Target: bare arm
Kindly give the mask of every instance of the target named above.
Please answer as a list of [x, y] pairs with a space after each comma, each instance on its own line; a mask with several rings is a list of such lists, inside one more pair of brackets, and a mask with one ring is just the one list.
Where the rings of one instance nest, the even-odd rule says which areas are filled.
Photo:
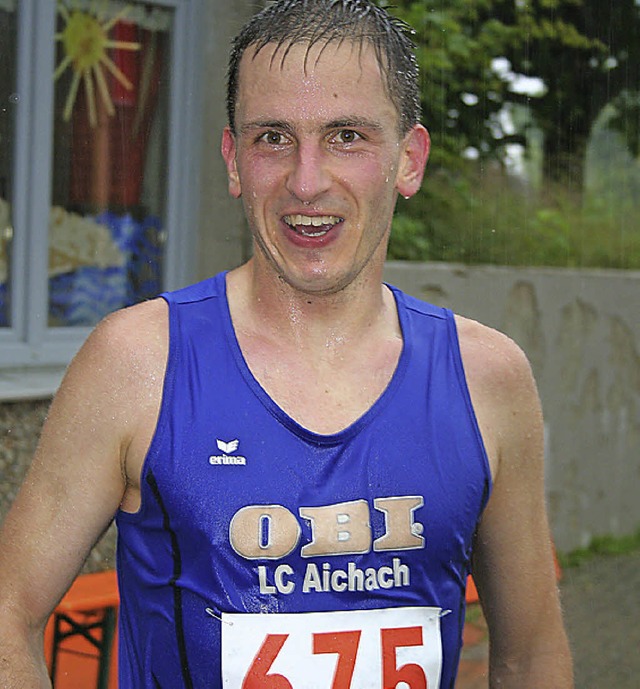
[[73, 361], [53, 402], [31, 465], [19, 494], [4, 522], [0, 536], [0, 686], [11, 688], [49, 687], [49, 682], [44, 661], [42, 635], [48, 617], [77, 574], [92, 547], [108, 526], [125, 495], [135, 491], [148, 425], [146, 421], [157, 412], [162, 378], [162, 338], [153, 332], [153, 318], [163, 314], [162, 307], [156, 304], [135, 308], [111, 317], [98, 327]]
[[474, 405], [491, 459], [494, 482], [494, 488], [480, 525], [474, 551], [474, 576], [488, 624], [490, 639], [490, 688], [551, 687], [565, 689], [573, 687], [571, 658], [563, 625], [554, 568], [552, 543], [547, 520], [544, 491], [543, 424], [539, 400], [528, 362], [520, 349], [503, 335], [474, 324], [467, 323], [460, 326], [463, 357]]

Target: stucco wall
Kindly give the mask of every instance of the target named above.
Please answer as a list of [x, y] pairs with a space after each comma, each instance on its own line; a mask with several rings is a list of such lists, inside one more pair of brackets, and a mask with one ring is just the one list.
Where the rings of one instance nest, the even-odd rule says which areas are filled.
[[587, 545], [595, 535], [622, 535], [634, 532], [640, 527], [640, 297], [640, 273], [634, 272], [507, 268], [486, 266], [470, 267], [441, 264], [388, 263], [385, 279], [410, 293], [501, 330], [515, 340], [527, 353], [537, 380], [546, 420], [546, 484], [551, 522], [558, 550], [566, 551]]
[[16, 495], [23, 478], [25, 470], [33, 453], [48, 406], [48, 401], [30, 402], [4, 403], [0, 404], [0, 516], [3, 516]]

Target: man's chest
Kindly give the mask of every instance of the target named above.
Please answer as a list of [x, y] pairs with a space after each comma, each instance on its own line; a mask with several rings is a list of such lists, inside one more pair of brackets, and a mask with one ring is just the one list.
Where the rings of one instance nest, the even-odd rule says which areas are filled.
[[313, 432], [326, 435], [334, 434], [348, 427], [367, 412], [383, 394], [392, 380], [400, 354], [402, 345], [401, 340], [382, 342], [373, 350], [348, 351], [341, 356], [299, 356], [294, 352], [262, 350], [248, 346], [242, 350], [252, 374], [276, 405], [304, 428]]

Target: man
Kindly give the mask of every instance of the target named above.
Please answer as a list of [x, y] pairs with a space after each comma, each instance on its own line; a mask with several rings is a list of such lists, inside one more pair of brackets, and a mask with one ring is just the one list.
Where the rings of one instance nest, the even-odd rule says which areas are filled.
[[525, 357], [511, 341], [488, 328], [415, 300], [381, 282], [396, 195], [412, 196], [420, 187], [429, 149], [429, 134], [418, 122], [416, 66], [405, 28], [366, 0], [280, 0], [251, 21], [235, 41], [229, 72], [229, 123], [221, 138], [231, 194], [242, 199], [254, 241], [254, 257], [245, 265], [200, 284], [113, 315], [97, 328], [72, 364], [51, 409], [32, 468], [4, 526], [0, 554], [2, 593], [0, 686], [49, 687], [41, 649], [44, 622], [115, 513], [119, 530], [118, 561], [120, 600], [120, 687], [360, 687], [454, 687], [464, 616], [464, 587], [471, 563], [491, 631], [491, 687], [571, 687], [571, 666], [559, 608], [543, 497], [542, 424], [536, 391]]

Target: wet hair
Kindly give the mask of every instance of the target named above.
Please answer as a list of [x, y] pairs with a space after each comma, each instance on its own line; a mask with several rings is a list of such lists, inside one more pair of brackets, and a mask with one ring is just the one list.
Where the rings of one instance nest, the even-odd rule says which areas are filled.
[[370, 0], [277, 0], [250, 19], [233, 41], [227, 75], [227, 114], [229, 126], [235, 133], [235, 114], [238, 92], [239, 64], [247, 48], [253, 47], [257, 55], [266, 45], [274, 44], [282, 51], [281, 62], [294, 44], [306, 43], [308, 48], [319, 43], [351, 41], [362, 46], [367, 43], [373, 47], [381, 71], [385, 78], [388, 93], [398, 112], [401, 133], [407, 133], [420, 119], [420, 99], [418, 83], [418, 69], [411, 29], [405, 22], [393, 16]]

